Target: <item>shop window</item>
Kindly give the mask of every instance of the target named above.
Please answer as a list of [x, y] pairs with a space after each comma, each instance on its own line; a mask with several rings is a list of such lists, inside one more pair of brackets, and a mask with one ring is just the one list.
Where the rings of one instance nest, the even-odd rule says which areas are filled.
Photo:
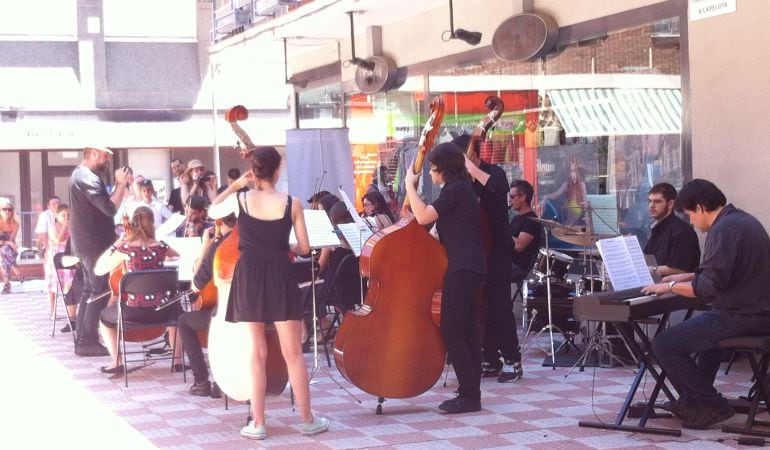
[[[681, 188], [683, 179], [681, 136], [682, 101], [677, 19], [666, 19], [655, 23], [607, 33], [561, 46], [545, 59], [530, 62], [510, 63], [495, 59], [429, 73], [430, 96], [443, 95], [447, 107], [444, 135], [471, 133], [485, 113], [484, 100], [489, 94], [501, 98], [505, 104], [504, 114], [481, 146], [482, 158], [504, 168], [510, 180], [524, 177], [536, 187], [535, 205], [540, 216], [570, 225], [592, 227], [597, 234], [636, 234], [643, 246], [648, 238], [650, 220], [647, 211], [647, 191], [656, 183], [667, 182]], [[553, 240], [554, 248], [577, 249], [575, 245]]]

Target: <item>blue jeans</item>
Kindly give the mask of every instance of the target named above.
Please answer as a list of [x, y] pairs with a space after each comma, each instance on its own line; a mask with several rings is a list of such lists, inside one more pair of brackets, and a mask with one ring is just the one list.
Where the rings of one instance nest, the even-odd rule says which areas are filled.
[[[665, 371], [667, 376], [674, 386], [686, 400], [708, 405], [718, 405], [725, 401], [713, 385], [721, 361], [722, 351], [717, 348], [717, 342], [728, 338], [770, 333], [770, 317], [763, 315], [740, 315], [718, 310], [711, 310], [683, 322], [664, 331], [655, 338], [652, 343], [653, 354]], [[697, 363], [691, 356], [698, 352]]]

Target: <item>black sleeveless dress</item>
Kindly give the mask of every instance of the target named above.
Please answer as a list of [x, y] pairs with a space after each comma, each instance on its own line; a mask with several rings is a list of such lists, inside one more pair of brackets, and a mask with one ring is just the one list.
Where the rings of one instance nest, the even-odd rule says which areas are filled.
[[292, 264], [288, 257], [289, 249], [289, 236], [292, 225], [291, 214], [292, 197], [288, 196], [284, 216], [275, 220], [259, 220], [248, 215], [239, 201], [239, 210], [238, 223], [240, 257], [235, 266], [225, 319], [229, 322], [260, 322], [269, 323], [277, 321], [298, 320], [302, 319], [302, 307], [301, 294], [292, 269]]

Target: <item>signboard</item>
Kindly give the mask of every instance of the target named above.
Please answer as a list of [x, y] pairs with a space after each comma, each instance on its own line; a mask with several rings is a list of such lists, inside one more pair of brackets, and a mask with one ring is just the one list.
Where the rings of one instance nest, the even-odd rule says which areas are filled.
[[737, 0], [689, 0], [689, 17], [690, 21], [698, 20], [724, 14], [731, 13], [736, 11], [736, 4]]

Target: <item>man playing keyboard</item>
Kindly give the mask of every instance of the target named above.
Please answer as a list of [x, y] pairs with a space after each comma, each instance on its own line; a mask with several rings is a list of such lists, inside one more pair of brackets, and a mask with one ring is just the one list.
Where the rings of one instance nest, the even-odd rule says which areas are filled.
[[[711, 181], [696, 179], [684, 185], [676, 201], [676, 207], [688, 215], [691, 223], [702, 232], [709, 232], [705, 244], [703, 261], [693, 273], [670, 275], [664, 278], [662, 283], [649, 285], [641, 290], [646, 294], [674, 293], [683, 296], [700, 298], [712, 304], [712, 309], [668, 329], [659, 334], [652, 342], [653, 353], [682, 397], [669, 406], [672, 413], [682, 419], [684, 428], [704, 429], [731, 417], [734, 413], [727, 400], [712, 386], [721, 360], [721, 352], [717, 348], [717, 341], [732, 337], [767, 333], [770, 328], [770, 238], [760, 222], [749, 214], [726, 202], [726, 196]], [[691, 355], [698, 353], [697, 364]]]

